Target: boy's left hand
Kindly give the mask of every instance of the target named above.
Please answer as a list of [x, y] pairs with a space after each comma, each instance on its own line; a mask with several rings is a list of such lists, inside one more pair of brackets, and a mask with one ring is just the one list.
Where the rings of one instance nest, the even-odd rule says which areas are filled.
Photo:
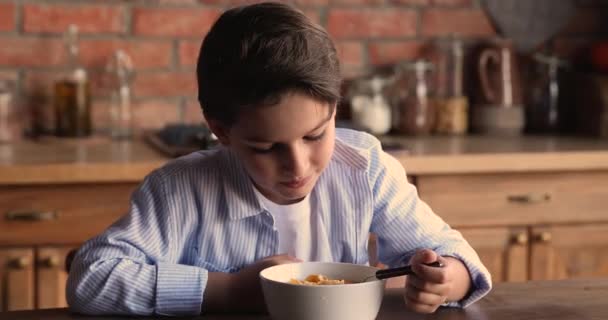
[[[454, 278], [458, 272], [454, 272], [455, 264], [462, 263], [456, 259], [443, 257], [429, 249], [419, 250], [409, 261], [415, 274], [406, 276], [406, 281], [404, 297], [406, 305], [410, 310], [421, 313], [433, 313], [439, 307], [446, 302], [453, 292]], [[444, 266], [440, 267], [434, 267], [423, 265], [436, 261], [440, 262]]]

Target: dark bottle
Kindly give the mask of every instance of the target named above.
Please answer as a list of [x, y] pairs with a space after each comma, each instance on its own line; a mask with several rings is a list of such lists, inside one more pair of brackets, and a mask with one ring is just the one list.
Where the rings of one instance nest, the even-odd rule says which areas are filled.
[[90, 90], [90, 86], [86, 70], [77, 63], [78, 59], [78, 46], [77, 41], [78, 31], [76, 26], [71, 25], [66, 35], [66, 44], [70, 61], [71, 70], [67, 77], [55, 83], [54, 90], [55, 126], [56, 135], [63, 137], [85, 137], [91, 135], [91, 120], [90, 107], [91, 103]]
[[563, 107], [560, 80], [563, 69], [567, 66], [567, 62], [556, 57], [548, 55], [536, 54], [534, 57], [534, 65], [526, 103], [526, 127], [525, 129], [527, 133], [559, 133], [561, 122], [563, 122], [561, 111]]

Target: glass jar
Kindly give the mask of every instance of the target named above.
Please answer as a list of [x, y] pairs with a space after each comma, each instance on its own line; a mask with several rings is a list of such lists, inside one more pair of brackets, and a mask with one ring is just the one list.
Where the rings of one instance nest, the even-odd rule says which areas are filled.
[[55, 125], [56, 135], [63, 137], [85, 137], [90, 136], [92, 132], [91, 115], [91, 96], [89, 78], [86, 69], [78, 63], [78, 55], [79, 51], [78, 40], [78, 27], [74, 25], [70, 25], [65, 35], [66, 49], [69, 62], [70, 71], [68, 76], [56, 82], [54, 88], [54, 95]]
[[525, 131], [528, 133], [554, 133], [560, 130], [560, 123], [562, 115], [560, 115], [561, 107], [560, 78], [567, 65], [566, 61], [552, 55], [536, 54], [534, 58], [529, 89], [526, 99], [526, 118]]
[[120, 140], [132, 138], [133, 134], [132, 117], [131, 94], [131, 84], [134, 77], [134, 71], [132, 60], [123, 50], [117, 50], [112, 58], [108, 63], [105, 70], [108, 74], [111, 95], [110, 116], [110, 135], [112, 139]]
[[7, 143], [11, 142], [15, 139], [19, 129], [17, 120], [14, 88], [14, 83], [9, 80], [0, 80], [0, 143]]
[[351, 114], [352, 121], [355, 127], [375, 135], [382, 135], [387, 133], [391, 128], [391, 106], [385, 96], [385, 88], [391, 84], [392, 79], [389, 77], [384, 77], [379, 75], [375, 75], [370, 78], [361, 78], [354, 81], [348, 94], [348, 98], [350, 102]]
[[405, 62], [397, 65], [397, 79], [395, 83], [398, 87], [393, 90], [395, 93], [393, 105], [394, 110], [393, 123], [394, 130], [398, 133], [409, 135], [422, 135], [431, 133], [435, 124], [435, 108], [431, 96], [432, 88], [430, 84], [431, 80], [429, 73], [434, 69], [433, 64], [426, 60], [418, 60], [411, 62]]
[[433, 103], [436, 109], [436, 119], [435, 132], [440, 134], [457, 135], [466, 133], [468, 128], [468, 107], [469, 109], [468, 97], [464, 95], [463, 82], [464, 84], [464, 61], [465, 51], [463, 41], [453, 36], [451, 36], [445, 39], [441, 39], [436, 42], [430, 52], [430, 58], [436, 67], [434, 72], [435, 84], [435, 96], [433, 99]]

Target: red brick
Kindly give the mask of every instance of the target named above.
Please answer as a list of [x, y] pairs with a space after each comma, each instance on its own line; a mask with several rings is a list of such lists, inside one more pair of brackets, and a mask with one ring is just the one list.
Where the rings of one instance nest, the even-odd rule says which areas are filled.
[[198, 0], [159, 0], [159, 4], [162, 5], [195, 5], [199, 4], [200, 1]]
[[487, 17], [482, 10], [468, 9], [429, 9], [424, 12], [422, 18], [422, 33], [426, 36], [438, 36], [455, 34], [461, 36], [489, 36], [495, 34], [494, 30]]
[[416, 34], [416, 12], [408, 9], [399, 9], [395, 8], [389, 9], [367, 9], [331, 9], [328, 15], [328, 30], [331, 35], [337, 38], [356, 38], [379, 37], [393, 37], [412, 36]]
[[192, 124], [197, 124], [206, 123], [206, 122], [203, 116], [201, 107], [199, 103], [196, 99], [187, 99], [183, 113], [182, 122]]
[[[384, 0], [330, 0], [331, 5], [344, 5], [348, 6], [353, 5], [378, 5], [382, 4], [386, 1]], [[424, 0], [416, 0], [419, 1], [426, 1]]]
[[354, 41], [341, 41], [336, 43], [336, 47], [342, 68], [346, 68], [360, 67], [364, 65], [363, 47], [362, 43]]
[[179, 61], [180, 65], [185, 66], [193, 66], [197, 64], [197, 61], [201, 44], [201, 41], [181, 41], [179, 44]]
[[430, 0], [390, 0], [390, 2], [395, 4], [410, 5], [419, 6], [428, 5], [430, 4]]
[[196, 96], [197, 92], [197, 85], [195, 72], [193, 71], [172, 73], [168, 72], [142, 73], [138, 74], [134, 83], [134, 91], [137, 96], [159, 96], [163, 97], [170, 96]]
[[5, 37], [1, 39], [2, 44], [0, 47], [0, 65], [12, 67], [21, 66], [35, 67], [48, 66], [55, 66], [66, 63], [64, 45], [63, 41], [56, 39], [20, 38]]
[[172, 44], [167, 41], [149, 41], [139, 40], [135, 41], [119, 40], [92, 40], [89, 39], [81, 41], [80, 55], [82, 63], [88, 66], [105, 66], [112, 55], [118, 49], [122, 49], [130, 56], [136, 69], [140, 69], [170, 66], [172, 54]]
[[432, 0], [432, 4], [436, 6], [472, 6], [472, 0]]
[[[173, 102], [157, 100], [142, 100], [134, 99], [132, 103], [133, 127], [136, 135], [141, 135], [144, 130], [158, 129], [169, 123], [174, 123], [179, 122], [179, 110], [178, 101]], [[108, 132], [110, 125], [110, 101], [106, 99], [94, 99], [92, 106], [92, 122], [95, 131], [99, 132], [101, 131]]]
[[110, 101], [107, 99], [93, 99], [91, 107], [91, 123], [93, 128], [93, 132], [97, 133], [102, 132], [108, 133], [110, 126]]
[[[257, 3], [266, 2], [269, 0], [200, 0], [201, 3], [211, 5], [221, 5], [229, 7], [253, 4]], [[289, 0], [277, 0], [273, 2], [277, 2], [288, 3], [291, 1]], [[319, 0], [315, 0], [313, 1], [317, 1]]]
[[172, 102], [161, 100], [147, 100], [136, 101], [133, 105], [133, 125], [136, 131], [139, 131], [153, 129], [159, 129], [168, 124], [180, 122], [180, 110], [178, 101]]
[[206, 34], [221, 12], [219, 9], [179, 8], [137, 8], [134, 12], [134, 33], [138, 35], [157, 36], [163, 36], [202, 37]]
[[424, 48], [424, 44], [419, 41], [404, 41], [400, 42], [373, 42], [369, 44], [369, 53], [370, 63], [373, 65], [378, 65], [391, 64], [406, 60], [412, 60], [420, 57]]
[[0, 31], [11, 31], [15, 29], [15, 5], [11, 3], [0, 3]]
[[65, 32], [70, 24], [76, 24], [82, 33], [123, 32], [125, 29], [124, 22], [124, 12], [122, 7], [118, 6], [88, 5], [64, 5], [28, 4], [24, 8], [24, 30], [27, 32], [60, 33]]
[[295, 6], [299, 7], [303, 7], [316, 6], [316, 7], [321, 6], [326, 6], [329, 4], [329, 0], [294, 0], [293, 2]]

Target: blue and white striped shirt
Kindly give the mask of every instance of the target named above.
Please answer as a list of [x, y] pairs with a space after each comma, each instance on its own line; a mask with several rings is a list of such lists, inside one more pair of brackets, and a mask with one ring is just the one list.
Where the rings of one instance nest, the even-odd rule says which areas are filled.
[[[199, 315], [209, 272], [234, 272], [265, 257], [278, 254], [278, 235], [274, 229], [271, 215], [263, 209], [241, 163], [228, 148], [196, 152], [173, 161], [149, 174], [132, 196], [130, 212], [98, 236], [86, 242], [74, 257], [67, 285], [67, 299], [72, 311], [89, 314], [184, 315]], [[312, 216], [322, 227], [312, 245], [316, 260], [368, 264], [367, 244], [370, 231], [378, 236], [379, 260], [390, 267], [402, 265], [420, 248], [431, 248], [441, 255], [457, 257], [465, 263], [473, 282], [473, 292], [454, 306], [467, 306], [485, 295], [491, 289], [491, 277], [473, 250], [457, 231], [453, 230], [418, 197], [415, 187], [407, 182], [405, 170], [397, 160], [383, 151], [378, 140], [369, 134], [337, 128], [335, 149], [330, 162], [310, 194]]]

